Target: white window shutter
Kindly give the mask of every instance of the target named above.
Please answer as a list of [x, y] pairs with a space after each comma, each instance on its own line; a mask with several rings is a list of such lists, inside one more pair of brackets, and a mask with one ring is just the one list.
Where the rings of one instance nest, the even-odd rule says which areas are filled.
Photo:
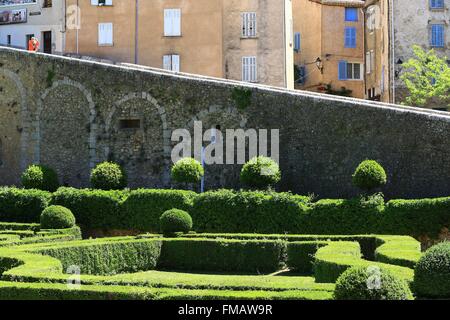
[[113, 40], [114, 36], [113, 38], [113, 25], [112, 23], [108, 23], [107, 26], [107, 42], [105, 43], [112, 45], [113, 45], [114, 41]]
[[179, 72], [180, 72], [180, 56], [178, 55], [172, 55], [172, 71]]
[[176, 36], [181, 36], [181, 9], [174, 9], [173, 12], [173, 21], [172, 19], [173, 27], [173, 35]]
[[98, 0], [91, 0], [91, 5], [96, 6], [98, 6]]
[[172, 13], [170, 9], [165, 9], [164, 12], [164, 35], [166, 36], [170, 36], [172, 32], [172, 20], [171, 22]]
[[105, 3], [105, 5], [110, 6], [112, 6], [113, 2], [113, 0], [106, 0]]
[[100, 23], [99, 25], [98, 23], [98, 44], [100, 45], [104, 43], [104, 25]]
[[164, 55], [163, 58], [163, 69], [168, 70], [172, 70], [172, 66], [171, 55]]

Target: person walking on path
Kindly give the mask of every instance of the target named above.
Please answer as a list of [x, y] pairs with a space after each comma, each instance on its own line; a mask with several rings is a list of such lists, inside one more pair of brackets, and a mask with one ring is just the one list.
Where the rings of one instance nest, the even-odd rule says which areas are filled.
[[33, 37], [29, 40], [28, 47], [28, 51], [34, 52], [38, 52], [40, 43], [39, 42], [37, 38]]

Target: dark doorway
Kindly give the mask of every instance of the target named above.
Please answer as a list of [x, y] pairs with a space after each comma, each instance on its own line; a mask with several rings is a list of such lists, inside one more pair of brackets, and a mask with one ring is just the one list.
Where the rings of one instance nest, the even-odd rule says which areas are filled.
[[43, 32], [43, 52], [49, 54], [53, 53], [52, 52], [52, 32], [50, 31], [47, 31]]

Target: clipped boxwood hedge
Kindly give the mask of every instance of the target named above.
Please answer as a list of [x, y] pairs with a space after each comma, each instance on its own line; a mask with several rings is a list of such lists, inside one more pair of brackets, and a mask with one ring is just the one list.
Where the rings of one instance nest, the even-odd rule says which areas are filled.
[[159, 217], [166, 211], [174, 208], [186, 211], [191, 215], [194, 223], [194, 231], [219, 233], [266, 233], [309, 234], [388, 234], [436, 237], [443, 230], [450, 227], [450, 197], [444, 198], [413, 200], [392, 200], [385, 204], [381, 196], [343, 200], [321, 200], [312, 204], [310, 198], [286, 193], [221, 190], [198, 194], [191, 191], [175, 190], [155, 190], [145, 189], [130, 191], [109, 191], [67, 188], [61, 188], [53, 194], [43, 191], [12, 188], [0, 188], [0, 222], [39, 222], [40, 213], [49, 205], [59, 205], [69, 208], [74, 214], [78, 224], [87, 229], [114, 229], [159, 232]]
[[49, 204], [52, 194], [46, 191], [30, 189], [31, 190], [14, 188], [0, 188], [0, 222], [7, 222], [32, 223], [39, 223], [41, 213]]
[[253, 192], [247, 191], [237, 192], [230, 190], [219, 190], [198, 195], [194, 200], [194, 205], [192, 209], [191, 215], [193, 219], [196, 231], [201, 232], [248, 233], [282, 233], [287, 232], [292, 233], [301, 229], [305, 222], [307, 208], [306, 203], [310, 200], [306, 197], [294, 196], [287, 193], [279, 193]]
[[164, 241], [158, 266], [158, 268], [174, 270], [195, 271], [226, 272], [249, 272], [253, 273], [277, 271], [284, 262], [285, 242], [274, 240], [270, 241], [258, 240], [248, 241], [209, 239], [195, 239], [191, 240], [181, 239], [170, 239]]
[[100, 229], [104, 228], [119, 229], [125, 226], [121, 214], [121, 203], [126, 197], [127, 191], [111, 191], [69, 188], [61, 188], [52, 195], [51, 205], [59, 205], [70, 209], [74, 215], [78, 224], [90, 229]]
[[177, 190], [153, 190], [141, 189], [139, 190], [131, 191], [126, 199], [123, 203], [121, 208], [123, 227], [136, 230], [159, 232], [159, 218], [165, 211], [173, 209], [178, 209], [190, 212], [192, 208], [192, 200], [197, 194], [191, 191]]

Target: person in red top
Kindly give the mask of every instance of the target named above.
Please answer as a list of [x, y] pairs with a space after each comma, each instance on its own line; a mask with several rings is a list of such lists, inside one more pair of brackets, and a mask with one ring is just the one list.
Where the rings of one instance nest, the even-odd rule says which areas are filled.
[[40, 43], [39, 42], [37, 38], [33, 37], [29, 40], [28, 47], [28, 51], [37, 52], [38, 52]]

